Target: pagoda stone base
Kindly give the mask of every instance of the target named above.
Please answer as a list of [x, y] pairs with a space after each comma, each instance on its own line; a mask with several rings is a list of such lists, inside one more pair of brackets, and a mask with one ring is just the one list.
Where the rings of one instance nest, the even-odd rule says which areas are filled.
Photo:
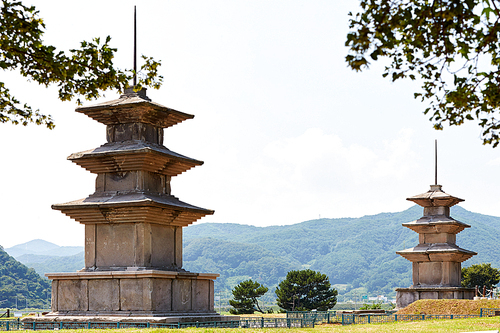
[[451, 287], [421, 287], [419, 288], [400, 288], [396, 289], [397, 294], [396, 297], [396, 310], [404, 308], [410, 304], [418, 300], [423, 299], [468, 299], [472, 300], [475, 294], [475, 288]]
[[206, 318], [211, 317], [220, 317], [214, 310], [214, 281], [219, 274], [210, 274], [153, 270], [146, 270], [142, 271], [115, 271], [93, 272], [60, 273], [46, 274], [47, 278], [52, 279], [52, 306], [51, 311], [46, 317], [98, 316], [137, 317], [189, 317], [193, 316]]
[[240, 317], [238, 316], [222, 316], [217, 313], [213, 313], [211, 314], [180, 314], [163, 317], [143, 316], [132, 316], [124, 317], [118, 316], [96, 315], [74, 316], [66, 316], [48, 315], [40, 317], [26, 317], [21, 320], [23, 323], [25, 329], [33, 330], [33, 328], [38, 329], [48, 329], [48, 327], [58, 328], [60, 323], [62, 322], [66, 325], [70, 323], [98, 323], [100, 328], [111, 328], [118, 327], [117, 323], [147, 323], [151, 324], [172, 323], [219, 322], [234, 321], [238, 321]]

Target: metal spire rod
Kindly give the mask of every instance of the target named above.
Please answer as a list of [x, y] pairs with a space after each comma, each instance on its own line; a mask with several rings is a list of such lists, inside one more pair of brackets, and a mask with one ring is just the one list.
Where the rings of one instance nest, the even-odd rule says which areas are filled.
[[437, 178], [437, 138], [435, 141], [435, 185], [438, 185]]
[[133, 83], [134, 89], [137, 83], [137, 40], [136, 35], [137, 37], [136, 20], [136, 7], [134, 4], [134, 45], [133, 64], [133, 68], [134, 72]]

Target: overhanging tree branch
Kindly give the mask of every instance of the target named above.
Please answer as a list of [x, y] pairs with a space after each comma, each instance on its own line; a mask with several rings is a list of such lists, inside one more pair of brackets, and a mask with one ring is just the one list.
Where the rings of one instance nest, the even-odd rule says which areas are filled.
[[500, 142], [498, 123], [492, 115], [497, 114], [500, 110], [499, 74], [500, 70], [499, 42], [500, 22], [499, 0], [435, 0], [430, 3], [425, 0], [392, 1], [376, 0], [360, 0], [361, 11], [351, 17], [349, 25], [351, 31], [347, 34], [346, 45], [350, 48], [346, 60], [349, 67], [357, 71], [367, 68], [370, 63], [367, 56], [373, 61], [385, 56], [393, 61], [384, 70], [383, 77], [389, 76], [393, 81], [409, 77], [414, 81], [418, 76], [422, 84], [422, 92], [415, 93], [415, 97], [430, 104], [423, 113], [429, 114], [436, 129], [442, 129], [444, 125], [461, 125], [467, 120], [475, 120], [482, 128], [483, 144], [492, 144], [495, 148]]
[[[136, 73], [132, 70], [121, 70], [114, 67], [113, 59], [117, 49], [109, 46], [111, 39], [109, 35], [102, 44], [99, 38], [95, 38], [90, 42], [84, 41], [80, 43], [80, 48], [70, 50], [70, 57], [61, 51], [57, 52], [54, 46], [43, 44], [42, 37], [45, 26], [34, 6], [29, 7], [25, 6], [19, 1], [1, 0], [0, 15], [0, 69], [7, 70], [19, 70], [21, 75], [44, 86], [58, 85], [58, 98], [63, 101], [76, 100], [79, 105], [82, 98], [89, 100], [101, 97], [101, 92], [109, 89], [121, 91], [128, 86], [133, 77]], [[50, 129], [55, 126], [50, 115], [44, 115], [38, 110], [34, 111], [29, 105], [23, 104], [12, 95], [4, 83], [0, 83], [0, 122], [26, 125], [30, 123], [44, 125]], [[163, 81], [163, 77], [158, 74], [160, 63], [149, 57], [143, 56], [144, 63], [141, 68], [138, 85], [134, 88], [138, 90], [145, 86], [158, 89]]]

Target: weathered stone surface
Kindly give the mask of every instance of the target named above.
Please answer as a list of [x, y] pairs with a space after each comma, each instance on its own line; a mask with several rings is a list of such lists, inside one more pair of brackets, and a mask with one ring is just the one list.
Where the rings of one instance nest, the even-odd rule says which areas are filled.
[[163, 145], [163, 128], [155, 126], [150, 124], [140, 123], [123, 123], [121, 124], [108, 125], [106, 129], [106, 138], [108, 142], [120, 142], [132, 140], [135, 140], [151, 142], [159, 145]]
[[172, 311], [172, 279], [153, 279], [154, 287], [152, 297], [153, 306], [154, 306], [153, 310], [159, 312], [163, 313]]
[[213, 289], [211, 289], [210, 280], [192, 280], [192, 300], [193, 298], [192, 307], [193, 311], [206, 311], [206, 309], [210, 309], [210, 293], [213, 293]]
[[180, 312], [185, 312], [193, 309], [192, 302], [193, 298], [192, 291], [193, 293], [192, 284], [192, 280], [188, 279], [175, 279], [172, 284], [172, 307], [173, 311]]
[[[167, 323], [190, 322], [199, 322], [230, 321], [239, 320], [239, 316], [222, 316], [218, 314], [210, 313], [198, 313], [182, 314], [178, 313], [167, 316], [152, 316], [146, 314], [142, 316], [135, 316], [132, 314], [127, 314], [123, 313], [119, 315], [113, 315], [93, 313], [86, 315], [55, 315], [51, 314], [41, 317], [24, 317], [21, 321], [26, 324], [39, 323], [51, 323], [58, 322], [81, 323], [94, 322], [115, 323], [119, 322], [128, 323]], [[31, 325], [28, 329], [32, 329]]]
[[57, 303], [56, 301], [58, 311], [88, 311], [88, 280], [72, 280], [60, 280], [57, 286]]
[[145, 279], [120, 279], [120, 310], [125, 311], [133, 311], [138, 310], [151, 311], [152, 309], [149, 303], [147, 300], [150, 290], [147, 289], [148, 285], [145, 285]]
[[129, 224], [98, 224], [96, 232], [96, 268], [103, 267], [108, 268], [134, 266], [135, 258], [134, 246], [136, 237], [136, 225], [131, 223]]
[[186, 273], [182, 268], [182, 228], [213, 211], [185, 203], [171, 195], [170, 178], [204, 162], [175, 153], [163, 146], [163, 129], [194, 116], [153, 103], [142, 91], [136, 93], [129, 89], [119, 100], [81, 108], [77, 110], [107, 125], [107, 143], [95, 149], [70, 155], [69, 159], [97, 175], [95, 192], [87, 198], [51, 206], [85, 225], [85, 267], [81, 272], [45, 274], [53, 280], [52, 311], [48, 317], [67, 316], [132, 316], [135, 320], [140, 317], [165, 317], [169, 321], [217, 320], [223, 318], [214, 312], [214, 281], [219, 274]]
[[116, 311], [120, 310], [120, 281], [117, 279], [94, 279], [92, 280], [88, 280], [89, 311]]
[[81, 315], [85, 313], [104, 313], [110, 315], [120, 315], [131, 314], [141, 316], [148, 315], [159, 316], [172, 315], [178, 313], [214, 313], [213, 296], [214, 291], [213, 284], [217, 274], [209, 274], [149, 270], [149, 271], [119, 271], [97, 272], [56, 273], [47, 275], [53, 281], [56, 291], [53, 295], [53, 302], [52, 315]]
[[75, 111], [83, 113], [97, 121], [106, 125], [112, 125], [128, 123], [137, 123], [150, 124], [157, 127], [166, 128], [179, 123], [185, 120], [194, 118], [194, 116], [163, 106], [150, 100], [145, 94], [145, 89], [143, 94], [128, 92], [121, 96], [119, 99], [97, 104], [90, 106], [78, 107]]
[[442, 266], [441, 262], [423, 262], [419, 264], [419, 285], [426, 286], [436, 286], [441, 284], [442, 280]]
[[140, 142], [133, 140], [128, 141], [108, 143], [92, 150], [75, 153], [69, 156], [68, 159], [89, 171], [96, 174], [120, 172], [125, 172], [141, 170], [168, 176], [176, 176], [196, 166], [203, 165], [202, 161], [190, 158], [174, 152], [163, 146], [146, 142]]
[[430, 185], [431, 189], [427, 192], [408, 198], [406, 200], [412, 201], [425, 208], [424, 211], [424, 215], [449, 215], [449, 208], [465, 200], [453, 196], [446, 193], [442, 191], [442, 185]]
[[63, 204], [53, 205], [52, 208], [61, 211], [68, 216], [83, 224], [118, 223], [130, 223], [139, 222], [168, 225], [173, 226], [187, 226], [204, 216], [213, 214], [213, 211], [203, 209], [190, 205], [179, 200], [175, 196], [154, 194], [138, 191], [125, 192], [101, 193], [86, 198]]
[[435, 288], [396, 288], [396, 310], [401, 309], [416, 301], [420, 299], [468, 299], [472, 300], [474, 296], [474, 288], [450, 287], [437, 287]]
[[95, 270], [97, 265], [96, 260], [96, 234], [97, 224], [86, 224], [85, 227], [85, 268], [91, 270], [91, 271]]
[[422, 299], [439, 299], [439, 292], [436, 290], [430, 290], [426, 291], [421, 291], [419, 294], [419, 298]]
[[478, 253], [460, 248], [456, 244], [456, 234], [471, 226], [455, 220], [449, 216], [450, 207], [464, 200], [452, 196], [442, 191], [440, 185], [431, 185], [431, 190], [425, 193], [407, 199], [424, 207], [424, 216], [416, 221], [402, 224], [419, 234], [419, 244], [415, 247], [395, 252], [412, 262], [413, 282], [412, 287], [404, 289], [397, 289], [397, 308], [402, 308], [419, 299], [441, 299], [458, 298], [473, 299], [469, 289], [461, 288], [461, 263]]
[[123, 223], [118, 225], [112, 224], [86, 224], [85, 229], [85, 271], [108, 270], [147, 269], [176, 270], [182, 268], [182, 228], [177, 226], [169, 226], [145, 223]]
[[419, 234], [419, 243], [429, 243], [427, 244], [434, 243], [447, 243], [454, 244], [456, 241], [456, 236], [455, 234], [445, 233], [422, 233], [424, 234]]
[[154, 267], [161, 268], [182, 267], [182, 260], [177, 260], [176, 255], [176, 242], [180, 242], [182, 245], [182, 238], [179, 240], [175, 233], [182, 235], [182, 228], [178, 227], [151, 225], [150, 237], [151, 265]]
[[51, 287], [52, 287], [51, 300], [51, 312], [58, 311], [59, 307], [58, 302], [59, 295], [58, 294], [58, 287], [59, 281], [57, 280], [52, 280]]

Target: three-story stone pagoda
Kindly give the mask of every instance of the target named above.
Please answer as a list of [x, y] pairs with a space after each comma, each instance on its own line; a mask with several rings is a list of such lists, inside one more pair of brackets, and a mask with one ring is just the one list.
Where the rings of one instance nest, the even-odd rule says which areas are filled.
[[413, 263], [413, 285], [408, 288], [398, 288], [396, 298], [397, 308], [403, 308], [415, 301], [421, 299], [474, 299], [474, 289], [461, 287], [461, 263], [478, 253], [460, 248], [456, 244], [456, 235], [470, 226], [450, 217], [450, 208], [464, 200], [443, 192], [441, 185], [431, 185], [430, 191], [406, 199], [424, 207], [423, 217], [415, 221], [402, 224], [419, 234], [419, 244], [415, 247], [395, 252]]
[[84, 199], [51, 206], [85, 225], [85, 268], [76, 273], [53, 273], [45, 275], [52, 280], [52, 311], [47, 317], [70, 316], [153, 317], [165, 317], [165, 321], [195, 321], [220, 320], [220, 316], [214, 310], [214, 281], [218, 274], [188, 272], [182, 269], [182, 228], [214, 211], [194, 206], [181, 201], [172, 195], [170, 185], [171, 178], [204, 162], [183, 156], [167, 149], [163, 144], [163, 130], [195, 116], [174, 110], [153, 102], [147, 97], [144, 89], [138, 92], [128, 89], [119, 99], [87, 107], [80, 107], [75, 110], [106, 125], [107, 143], [95, 149], [73, 154], [68, 159], [91, 172], [97, 175], [95, 193]]

